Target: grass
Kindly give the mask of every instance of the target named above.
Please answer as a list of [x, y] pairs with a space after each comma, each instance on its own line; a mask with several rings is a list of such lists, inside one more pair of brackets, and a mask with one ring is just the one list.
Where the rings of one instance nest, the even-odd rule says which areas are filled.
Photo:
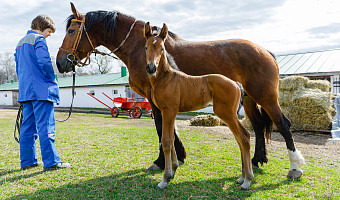
[[[146, 170], [158, 154], [158, 138], [151, 118], [134, 119], [127, 117], [112, 118], [107, 115], [79, 114], [73, 114], [69, 121], [57, 124], [56, 142], [59, 153], [63, 161], [71, 162], [72, 167], [68, 169], [48, 172], [42, 172], [43, 167], [20, 171], [19, 146], [13, 138], [13, 130], [16, 111], [6, 111], [0, 110], [0, 199], [249, 199], [340, 199], [340, 181], [339, 169], [333, 166], [309, 164], [303, 167], [304, 175], [301, 179], [290, 180], [285, 177], [289, 167], [289, 162], [286, 152], [279, 148], [270, 153], [269, 162], [259, 169], [254, 171], [255, 177], [250, 190], [242, 191], [236, 181], [241, 173], [240, 153], [235, 141], [227, 139], [215, 134], [202, 133], [196, 130], [180, 130], [180, 136], [188, 152], [188, 157], [185, 164], [179, 167], [175, 177], [165, 190], [157, 190], [156, 185], [162, 180], [162, 171], [150, 172]], [[64, 118], [66, 113], [57, 113], [57, 118]]]

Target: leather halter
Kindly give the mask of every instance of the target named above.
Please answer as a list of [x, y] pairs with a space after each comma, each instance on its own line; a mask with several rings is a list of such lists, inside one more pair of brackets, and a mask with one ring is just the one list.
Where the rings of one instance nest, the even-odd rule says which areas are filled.
[[[97, 51], [93, 45], [93, 44], [86, 30], [85, 25], [85, 20], [72, 19], [71, 21], [74, 22], [79, 22], [81, 23], [79, 28], [78, 31], [76, 39], [74, 43], [71, 51], [63, 48], [61, 46], [59, 49], [68, 53], [67, 56], [67, 60], [72, 63], [76, 65], [82, 66], [90, 64], [90, 56], [93, 52], [97, 52]], [[78, 48], [83, 32], [85, 32], [88, 40], [92, 48], [92, 50], [88, 52], [86, 58], [84, 62], [81, 62], [81, 60], [77, 54], [76, 52]]]
[[[134, 21], [129, 30], [125, 38], [116, 49], [112, 50], [109, 54], [107, 53], [102, 52], [98, 50], [94, 47], [92, 42], [86, 30], [85, 25], [85, 19], [81, 20], [75, 19], [70, 20], [76, 22], [81, 22], [76, 39], [74, 43], [71, 51], [63, 48], [61, 46], [59, 49], [68, 53], [67, 56], [67, 60], [75, 65], [79, 65], [81, 67], [85, 66], [90, 64], [90, 57], [92, 53], [110, 56], [116, 59], [119, 59], [116, 57], [111, 55], [111, 54], [116, 52], [117, 51], [121, 48], [128, 38], [137, 20], [134, 20]], [[90, 44], [92, 48], [92, 50], [88, 52], [86, 58], [84, 62], [80, 62], [82, 61], [76, 53], [76, 52], [82, 36], [82, 34], [84, 31]]]

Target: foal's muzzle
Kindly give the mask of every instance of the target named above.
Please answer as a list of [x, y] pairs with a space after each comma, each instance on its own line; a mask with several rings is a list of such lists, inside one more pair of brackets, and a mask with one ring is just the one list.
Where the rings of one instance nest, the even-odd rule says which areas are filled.
[[151, 75], [155, 73], [156, 71], [156, 66], [153, 62], [149, 62], [146, 67], [146, 72]]

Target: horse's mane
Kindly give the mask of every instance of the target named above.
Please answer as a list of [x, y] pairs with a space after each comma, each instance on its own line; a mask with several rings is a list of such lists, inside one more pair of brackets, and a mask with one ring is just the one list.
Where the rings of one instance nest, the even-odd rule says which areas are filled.
[[[86, 16], [86, 22], [85, 26], [88, 31], [90, 31], [94, 24], [101, 22], [103, 22], [104, 30], [105, 34], [109, 32], [111, 33], [110, 37], [113, 37], [115, 33], [115, 29], [117, 21], [117, 15], [119, 14], [128, 16], [128, 15], [121, 13], [117, 11], [105, 11], [99, 10], [97, 11], [92, 11], [87, 13]], [[66, 20], [67, 21], [66, 30], [68, 29], [71, 24], [71, 20], [76, 18], [75, 17], [72, 13]], [[177, 35], [169, 31], [168, 33], [170, 37], [177, 38]], [[158, 32], [162, 29], [156, 26], [152, 28]], [[106, 35], [103, 37], [106, 38]]]
[[180, 71], [172, 55], [171, 55], [166, 51], [165, 50], [165, 54], [168, 62], [172, 68], [178, 71]]

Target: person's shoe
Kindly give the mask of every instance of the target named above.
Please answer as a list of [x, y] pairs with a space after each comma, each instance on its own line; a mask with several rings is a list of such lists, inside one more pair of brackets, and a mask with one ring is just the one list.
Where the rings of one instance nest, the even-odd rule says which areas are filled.
[[53, 170], [62, 169], [69, 167], [70, 167], [70, 164], [68, 163], [61, 162], [53, 166], [46, 168], [45, 167], [43, 171], [49, 171]]
[[21, 167], [21, 170], [26, 170], [31, 168], [38, 167], [38, 166], [44, 164], [41, 162], [39, 162], [35, 164], [29, 166]]

